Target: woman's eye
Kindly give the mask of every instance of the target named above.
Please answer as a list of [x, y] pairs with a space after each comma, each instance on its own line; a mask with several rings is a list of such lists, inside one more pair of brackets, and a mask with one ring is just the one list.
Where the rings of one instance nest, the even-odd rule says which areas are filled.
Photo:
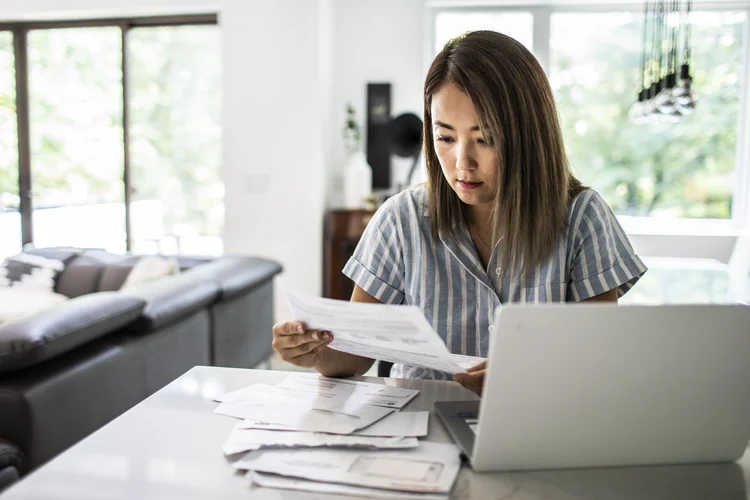
[[438, 136], [437, 139], [438, 142], [451, 143], [453, 142], [453, 138], [444, 136]]
[[491, 139], [480, 138], [477, 142], [481, 145], [488, 146], [492, 145], [493, 143]]

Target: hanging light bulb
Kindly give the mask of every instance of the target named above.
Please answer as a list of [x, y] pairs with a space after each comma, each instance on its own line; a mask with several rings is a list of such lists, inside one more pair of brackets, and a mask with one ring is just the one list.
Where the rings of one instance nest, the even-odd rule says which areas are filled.
[[[629, 110], [629, 117], [635, 124], [656, 121], [679, 122], [684, 115], [692, 114], [696, 104], [690, 73], [690, 38], [691, 34], [690, 15], [693, 0], [687, 0], [687, 15], [682, 17], [679, 0], [655, 0], [650, 10], [646, 0], [644, 10], [643, 46], [641, 72], [641, 89], [637, 95], [637, 102], [633, 104]], [[679, 79], [677, 73], [677, 64], [678, 33], [680, 29], [684, 29], [684, 52], [685, 62], [680, 68]]]
[[630, 107], [629, 112], [629, 119], [633, 122], [637, 124], [642, 124], [648, 122], [648, 117], [646, 111], [646, 104], [647, 90], [643, 89], [638, 94], [638, 100]]
[[690, 17], [692, 5], [692, 0], [687, 0], [687, 12], [684, 27], [684, 61], [680, 69], [680, 76], [678, 84], [673, 93], [675, 97], [678, 108], [682, 114], [687, 115], [692, 113], [696, 105], [696, 100], [692, 86], [693, 81], [690, 73], [691, 51], [691, 21]]
[[666, 53], [667, 41], [666, 2], [663, 0], [658, 3], [658, 9], [655, 26], [655, 38], [653, 54], [653, 62], [654, 68], [653, 72], [654, 78], [650, 92], [651, 96], [651, 116], [654, 121], [664, 121], [665, 113], [669, 113], [673, 110], [669, 108], [669, 100], [672, 95], [667, 95], [665, 90], [667, 86], [667, 60]]
[[[660, 92], [660, 100], [658, 108], [661, 113], [679, 121], [682, 115], [679, 111], [674, 93], [677, 81], [676, 69], [677, 63], [676, 47], [677, 45], [677, 26], [679, 23], [678, 2], [674, 0], [668, 17], [667, 19], [671, 22], [665, 23], [665, 35], [669, 29], [671, 32], [667, 38], [669, 45], [666, 52], [667, 58], [666, 69], [666, 73], [663, 80], [663, 85]], [[671, 29], [666, 25], [671, 24]]]
[[696, 99], [692, 87], [692, 78], [690, 77], [688, 65], [682, 65], [681, 70], [679, 85], [674, 89], [674, 93], [677, 106], [681, 113], [686, 115], [690, 114], [694, 111], [696, 104]]
[[647, 51], [649, 8], [648, 0], [646, 0], [644, 7], [643, 45], [642, 47], [641, 72], [641, 87], [637, 95], [637, 100], [630, 108], [628, 114], [631, 121], [637, 124], [647, 123], [648, 119], [646, 111], [646, 103], [648, 96], [647, 62], [646, 55]]

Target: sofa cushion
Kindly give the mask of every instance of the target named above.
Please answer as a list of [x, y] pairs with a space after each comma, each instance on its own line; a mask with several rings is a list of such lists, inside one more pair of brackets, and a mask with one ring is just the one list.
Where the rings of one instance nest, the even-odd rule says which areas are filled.
[[114, 254], [101, 250], [86, 250], [85, 252], [68, 262], [64, 270], [58, 278], [55, 291], [72, 298], [99, 291], [99, 284], [102, 274], [108, 265], [123, 259], [121, 255]]
[[0, 373], [23, 368], [62, 354], [90, 341], [108, 334], [136, 320], [144, 309], [145, 301], [136, 297], [126, 296], [116, 293], [106, 293], [102, 292], [78, 297], [56, 307], [0, 327]]
[[118, 263], [118, 264], [111, 265], [105, 268], [100, 277], [98, 288], [100, 292], [120, 290], [127, 277], [132, 269], [132, 265]]
[[211, 303], [219, 296], [219, 287], [217, 283], [192, 274], [192, 272], [169, 276], [152, 282], [142, 283], [121, 291], [120, 295], [134, 297], [144, 301], [146, 305], [140, 317], [128, 327], [129, 331], [147, 332], [164, 326], [194, 313]]
[[213, 261], [190, 270], [186, 274], [203, 277], [217, 282], [219, 286], [222, 299], [228, 299], [234, 297], [263, 285], [273, 278], [274, 276], [282, 271], [282, 267], [277, 263], [266, 259], [240, 256], [223, 256]]

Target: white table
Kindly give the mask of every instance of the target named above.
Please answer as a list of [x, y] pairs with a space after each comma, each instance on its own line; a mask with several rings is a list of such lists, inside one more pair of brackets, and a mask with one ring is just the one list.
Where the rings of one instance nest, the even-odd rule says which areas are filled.
[[[230, 466], [220, 449], [237, 420], [211, 413], [216, 404], [210, 400], [215, 395], [256, 383], [274, 384], [286, 376], [286, 372], [196, 367], [157, 393], [37, 470], [2, 494], [0, 500], [126, 499], [159, 500], [217, 499], [221, 500], [323, 498], [328, 496], [250, 487], [245, 479]], [[729, 500], [747, 499], [750, 488], [750, 452], [738, 464], [704, 465], [516, 473], [475, 474], [467, 466], [463, 469], [453, 489], [453, 498], [479, 500], [594, 499], [606, 500], [693, 499]], [[367, 381], [419, 389], [420, 393], [403, 411], [430, 409], [436, 400], [477, 399], [474, 395], [452, 382], [418, 381], [368, 378]], [[434, 413], [430, 419], [428, 440], [448, 442], [449, 438]]]

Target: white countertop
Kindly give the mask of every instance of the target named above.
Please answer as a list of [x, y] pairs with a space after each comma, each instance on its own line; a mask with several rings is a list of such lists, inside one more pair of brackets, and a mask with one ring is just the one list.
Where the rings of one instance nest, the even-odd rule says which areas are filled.
[[[216, 405], [211, 397], [255, 383], [277, 383], [286, 376], [287, 372], [203, 367], [196, 367], [166, 387], [40, 468], [0, 495], [0, 500], [129, 499], [158, 500], [222, 499], [266, 499], [331, 498], [327, 496], [250, 487], [247, 480], [232, 468], [220, 449], [237, 420], [212, 413]], [[475, 474], [465, 466], [454, 487], [452, 498], [470, 500], [501, 499], [507, 500], [570, 499], [632, 500], [637, 499], [695, 499], [734, 500], [747, 499], [750, 488], [750, 453], [738, 464], [676, 466], [512, 473]], [[434, 401], [477, 398], [453, 382], [443, 382], [369, 378], [366, 381], [419, 389], [421, 393], [402, 411], [431, 410]], [[430, 419], [428, 440], [445, 442], [449, 439], [434, 413]]]

